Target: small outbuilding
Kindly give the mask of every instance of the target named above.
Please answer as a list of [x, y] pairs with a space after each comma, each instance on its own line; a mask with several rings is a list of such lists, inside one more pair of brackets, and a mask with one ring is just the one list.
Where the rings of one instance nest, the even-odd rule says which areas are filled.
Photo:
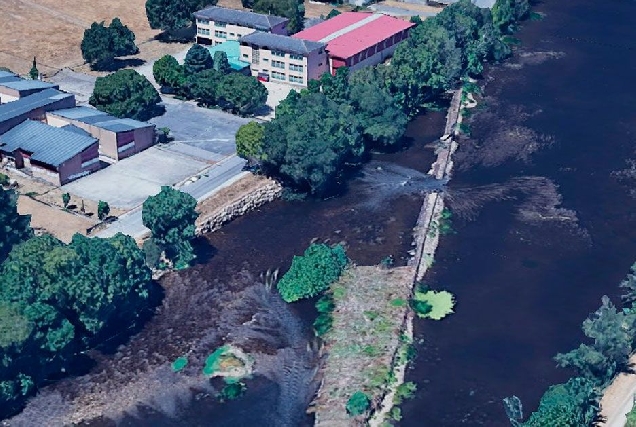
[[46, 118], [46, 112], [51, 110], [68, 108], [76, 106], [74, 95], [54, 89], [46, 89], [39, 92], [19, 99], [15, 101], [0, 105], [0, 135], [28, 119], [44, 121]]
[[78, 130], [73, 131], [54, 127], [38, 121], [26, 120], [0, 136], [0, 160], [7, 159], [13, 162], [18, 169], [24, 169], [32, 175], [60, 186], [100, 169], [98, 140]]
[[17, 100], [42, 91], [48, 89], [59, 89], [59, 85], [38, 80], [30, 80], [22, 79], [14, 75], [13, 77], [9, 76], [2, 79], [0, 75], [0, 104], [3, 104]]

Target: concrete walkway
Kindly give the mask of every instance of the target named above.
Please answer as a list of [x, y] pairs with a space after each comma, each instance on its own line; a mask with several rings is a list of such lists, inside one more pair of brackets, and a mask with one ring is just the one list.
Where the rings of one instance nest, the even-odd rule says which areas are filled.
[[[245, 164], [245, 160], [235, 155], [233, 155], [201, 172], [199, 179], [193, 182], [187, 180], [183, 183], [175, 185], [176, 188], [191, 195], [196, 198], [199, 202], [207, 198], [219, 189], [235, 178], [240, 175]], [[123, 215], [106, 229], [96, 234], [96, 236], [104, 238], [111, 237], [120, 232], [137, 239], [143, 237], [151, 231], [143, 225], [142, 216], [142, 206], [138, 206], [129, 212]]]
[[[604, 427], [624, 427], [626, 423], [626, 414], [629, 413], [634, 405], [634, 396], [636, 396], [636, 374], [621, 373], [616, 377], [605, 391], [601, 401], [601, 410], [600, 414], [606, 421], [598, 425]], [[632, 355], [630, 359], [630, 365], [636, 365], [636, 355]]]

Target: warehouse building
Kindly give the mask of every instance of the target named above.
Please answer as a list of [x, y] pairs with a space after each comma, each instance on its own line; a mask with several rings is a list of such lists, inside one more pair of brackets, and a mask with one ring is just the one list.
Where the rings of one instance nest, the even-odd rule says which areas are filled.
[[231, 40], [238, 40], [242, 37], [257, 31], [286, 35], [289, 19], [277, 16], [262, 14], [246, 11], [230, 9], [215, 6], [211, 6], [194, 13], [196, 20], [197, 31], [196, 42], [203, 45], [216, 45]]
[[268, 81], [270, 80], [295, 85], [306, 86], [309, 79], [317, 79], [324, 73], [329, 71], [329, 61], [325, 47], [325, 43], [299, 39], [287, 36], [261, 32], [256, 32], [240, 38], [240, 44], [241, 60], [251, 64], [251, 74], [262, 80]]
[[46, 89], [39, 92], [19, 99], [15, 101], [0, 105], [0, 135], [4, 133], [28, 119], [42, 121], [46, 120], [46, 112], [58, 109], [70, 108], [76, 105], [74, 96], [70, 94], [54, 89]]
[[46, 89], [59, 89], [59, 85], [38, 80], [26, 80], [14, 75], [13, 77], [9, 76], [4, 79], [0, 79], [0, 104], [5, 104], [42, 91]]
[[72, 131], [47, 125], [38, 121], [26, 120], [11, 129], [0, 136], [0, 160], [6, 159], [13, 162], [17, 169], [24, 169], [35, 177], [40, 178], [59, 186], [98, 170], [100, 166], [98, 147], [99, 143], [96, 139], [78, 129]]
[[135, 154], [153, 145], [155, 140], [155, 125], [131, 119], [120, 119], [95, 109], [87, 107], [75, 107], [47, 112], [46, 117], [47, 123], [52, 126], [61, 127], [69, 125], [73, 125], [85, 131], [93, 137], [99, 140], [99, 152], [115, 162]]
[[314, 26], [293, 35], [293, 38], [312, 41], [326, 44], [326, 48], [329, 58], [329, 69], [333, 75], [339, 67], [346, 66], [352, 71], [364, 67], [381, 63], [391, 56], [399, 43], [407, 38], [409, 29], [416, 24], [410, 22], [377, 13], [345, 12]]

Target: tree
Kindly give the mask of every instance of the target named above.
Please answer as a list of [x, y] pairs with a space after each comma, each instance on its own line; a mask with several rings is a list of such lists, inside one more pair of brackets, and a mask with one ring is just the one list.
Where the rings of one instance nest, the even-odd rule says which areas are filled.
[[619, 286], [622, 288], [626, 289], [626, 293], [621, 296], [621, 298], [625, 304], [629, 306], [633, 306], [636, 301], [636, 262], [630, 267], [630, 271], [625, 280], [623, 280]]
[[190, 242], [195, 236], [195, 224], [198, 214], [195, 209], [197, 204], [196, 199], [190, 195], [174, 189], [168, 186], [163, 186], [159, 194], [150, 197], [143, 203], [142, 214], [143, 225], [151, 230], [153, 241], [165, 250], [167, 258], [174, 262], [175, 266], [180, 267], [187, 266], [195, 257]]
[[208, 49], [195, 43], [187, 52], [184, 63], [184, 67], [186, 75], [192, 75], [205, 70], [213, 68], [213, 60]]
[[172, 55], [165, 55], [153, 64], [153, 76], [157, 84], [161, 86], [175, 87], [178, 82], [179, 75], [182, 71], [182, 67]]
[[213, 58], [214, 70], [222, 74], [229, 74], [232, 70], [227, 57], [226, 53], [222, 51], [216, 51]]
[[586, 336], [594, 340], [593, 346], [582, 344], [576, 349], [564, 354], [558, 354], [555, 359], [560, 367], [574, 367], [580, 375], [603, 384], [607, 383], [620, 368], [626, 368], [632, 349], [633, 323], [633, 316], [617, 310], [608, 297], [604, 295], [601, 307], [589, 318], [584, 321], [582, 329]]
[[326, 18], [327, 20], [339, 15], [341, 13], [339, 10], [335, 9], [331, 9], [331, 11], [327, 14]]
[[263, 141], [263, 152], [264, 156], [262, 165], [265, 172], [278, 177], [297, 190], [304, 191], [320, 196], [325, 195], [335, 187], [345, 164], [358, 162], [365, 150], [359, 124], [350, 105], [339, 105], [328, 99], [322, 93], [301, 95], [291, 95], [276, 108], [276, 117], [265, 125], [265, 137]]
[[497, 0], [492, 8], [492, 12], [493, 22], [495, 26], [505, 33], [509, 32], [511, 26], [515, 21], [515, 13], [514, 0]]
[[110, 212], [110, 208], [108, 203], [104, 201], [100, 200], [98, 203], [97, 211], [98, 217], [100, 220], [104, 220], [109, 214]]
[[26, 240], [32, 236], [32, 231], [30, 227], [30, 215], [20, 215], [17, 210], [17, 194], [12, 190], [6, 190], [0, 187], [0, 224], [3, 224], [0, 228], [0, 263], [7, 257], [13, 246]]
[[125, 117], [140, 120], [146, 120], [162, 112], [158, 105], [161, 99], [157, 91], [145, 77], [131, 69], [125, 69], [97, 79], [93, 93], [89, 100], [89, 104], [100, 110], [121, 118]]
[[349, 97], [349, 101], [352, 106], [361, 125], [364, 138], [381, 146], [392, 146], [396, 144], [404, 134], [408, 122], [408, 118], [404, 112], [398, 108], [390, 94], [376, 81], [367, 83], [351, 85]]
[[190, 83], [189, 90], [191, 95], [201, 104], [208, 106], [215, 106], [219, 97], [219, 87], [224, 76], [219, 72], [213, 69], [209, 69], [198, 73], [190, 77]]
[[356, 416], [361, 415], [369, 409], [370, 405], [370, 399], [366, 394], [361, 391], [357, 391], [352, 394], [348, 400], [346, 405], [346, 409], [347, 413], [351, 416]]
[[293, 302], [302, 299], [316, 296], [328, 289], [329, 285], [338, 279], [348, 262], [344, 248], [340, 244], [330, 247], [324, 244], [311, 244], [302, 256], [294, 256], [291, 267], [279, 281], [277, 287], [283, 299], [287, 302]]
[[62, 196], [63, 205], [65, 209], [69, 207], [68, 206], [70, 202], [71, 197], [69, 193], [63, 193]]
[[159, 29], [163, 31], [172, 31], [192, 25], [192, 17], [193, 13], [202, 8], [209, 5], [211, 6], [216, 4], [217, 0], [146, 0], [145, 7], [149, 24], [152, 29]]
[[253, 121], [243, 125], [237, 130], [236, 137], [237, 154], [241, 157], [248, 160], [250, 162], [259, 161], [263, 156], [262, 149], [262, 145], [264, 137], [264, 126], [257, 122]]
[[78, 353], [121, 333], [120, 325], [134, 325], [141, 311], [148, 307], [151, 279], [150, 271], [144, 264], [143, 255], [132, 238], [119, 234], [109, 239], [89, 238], [76, 234], [68, 246], [49, 235], [34, 237], [14, 247], [6, 261], [2, 264], [0, 274], [0, 356], [4, 365], [0, 372], [0, 415], [4, 416], [44, 381], [50, 381], [50, 377], [72, 366]]
[[123, 24], [119, 18], [114, 18], [108, 28], [102, 23], [94, 22], [89, 29], [85, 29], [83, 39], [81, 43], [81, 48], [83, 59], [96, 69], [102, 69], [110, 65], [115, 57], [131, 55], [138, 53], [139, 51], [135, 43], [135, 35], [128, 27]]
[[37, 68], [37, 66], [36, 57], [33, 58], [32, 66], [29, 72], [29, 75], [32, 80], [38, 80], [39, 78], [39, 72]]
[[584, 378], [574, 377], [564, 384], [560, 384], [550, 387], [541, 398], [537, 411], [531, 414], [528, 420], [521, 425], [525, 427], [583, 427], [592, 426], [595, 416], [599, 409], [600, 392], [592, 382]]
[[288, 34], [293, 34], [303, 29], [304, 25], [305, 10], [303, 1], [297, 0], [254, 0], [253, 5], [254, 12], [262, 13], [286, 17], [290, 20], [287, 26]]
[[264, 84], [251, 76], [247, 76], [237, 73], [232, 73], [224, 76], [219, 84], [217, 93], [219, 106], [241, 116], [251, 115], [264, 106], [268, 96], [268, 92]]

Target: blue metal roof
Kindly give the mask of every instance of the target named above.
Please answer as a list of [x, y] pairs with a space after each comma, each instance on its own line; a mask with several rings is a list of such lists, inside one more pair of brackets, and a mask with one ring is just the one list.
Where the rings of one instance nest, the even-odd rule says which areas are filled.
[[7, 81], [0, 83], [0, 85], [14, 90], [20, 91], [36, 89], [45, 89], [52, 88], [57, 89], [59, 86], [55, 84], [38, 80], [29, 80], [19, 79], [21, 80]]
[[90, 137], [92, 137], [90, 133], [74, 125], [70, 124], [68, 125], [61, 127], [61, 129], [71, 132]]
[[63, 163], [84, 151], [92, 145], [98, 143], [97, 139], [61, 128], [57, 128], [37, 121], [27, 120], [0, 136], [0, 149], [7, 152], [12, 152], [18, 149], [32, 153], [31, 159], [39, 161], [55, 167], [59, 167]]
[[230, 40], [214, 46], [206, 46], [207, 50], [209, 51], [211, 56], [214, 57], [215, 52], [220, 51], [225, 52], [230, 66], [233, 70], [239, 71], [250, 66], [251, 65], [247, 62], [240, 60], [240, 43], [234, 40]]
[[3, 70], [0, 70], [0, 78], [12, 76], [16, 76], [16, 74], [12, 72]]
[[71, 120], [75, 120], [114, 132], [124, 132], [136, 129], [154, 126], [151, 124], [127, 118], [120, 119], [103, 112], [96, 109], [82, 106], [54, 111], [51, 113]]
[[45, 106], [65, 98], [72, 97], [74, 96], [71, 94], [65, 93], [55, 89], [46, 89], [42, 91], [19, 99], [15, 101], [0, 105], [0, 123], [4, 122], [34, 110]]
[[9, 82], [19, 81], [22, 80], [20, 77], [14, 75], [10, 75], [4, 76], [0, 75], [0, 83]]

